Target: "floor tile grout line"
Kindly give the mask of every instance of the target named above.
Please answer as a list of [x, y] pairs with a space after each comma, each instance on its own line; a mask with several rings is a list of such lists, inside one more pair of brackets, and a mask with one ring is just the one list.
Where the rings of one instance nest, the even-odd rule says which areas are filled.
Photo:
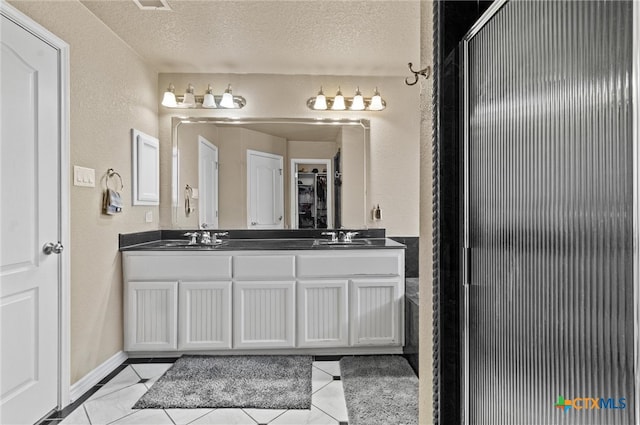
[[90, 425], [93, 425], [93, 423], [89, 415], [84, 403], [78, 407], [81, 407], [83, 409], [87, 419], [88, 420]]
[[336, 422], [340, 423], [341, 421], [336, 418], [335, 417], [324, 410], [316, 405], [312, 403], [312, 405], [325, 414], [336, 421]]
[[323, 387], [317, 388], [313, 393], [312, 391], [312, 396], [318, 392], [323, 389], [334, 381], [330, 381], [326, 383], [322, 386]]
[[134, 365], [129, 365], [129, 366], [138, 377], [140, 380], [143, 379], [142, 377], [133, 366]]
[[219, 410], [216, 408], [212, 408], [211, 411], [208, 412], [198, 417], [187, 423], [187, 425], [193, 424], [196, 421], [212, 413], [216, 410]]
[[130, 413], [126, 415], [113, 420], [113, 421], [107, 423], [107, 425], [113, 424], [114, 423], [120, 420], [133, 415], [139, 412], [141, 410], [137, 410], [135, 411]]
[[250, 420], [252, 420], [257, 424], [261, 423], [260, 422], [252, 416], [252, 415], [245, 411], [245, 408], [241, 408], [242, 411], [252, 419]]
[[286, 409], [286, 410], [272, 419], [268, 423], [270, 424], [278, 418], [286, 413], [290, 410], [292, 409]]
[[168, 413], [166, 410], [167, 409], [162, 409], [162, 410], [169, 419], [173, 425], [177, 425], [175, 421], [173, 419]]
[[102, 399], [107, 396], [113, 394], [118, 391], [126, 389], [138, 384], [139, 383], [133, 383], [119, 388], [102, 395], [98, 397], [92, 399], [92, 398], [87, 399], [83, 404], [83, 405], [89, 402], [91, 402]]

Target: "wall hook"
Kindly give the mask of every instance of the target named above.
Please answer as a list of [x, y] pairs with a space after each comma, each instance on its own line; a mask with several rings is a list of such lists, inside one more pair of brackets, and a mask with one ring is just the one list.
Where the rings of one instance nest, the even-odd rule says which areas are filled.
[[414, 75], [414, 81], [412, 82], [408, 81], [410, 77], [405, 78], [405, 84], [409, 85], [410, 86], [414, 85], [418, 82], [419, 78], [419, 76], [423, 76], [427, 79], [430, 77], [431, 73], [431, 67], [427, 66], [427, 67], [418, 71], [414, 71], [412, 67], [413, 66], [411, 62], [409, 62], [408, 65], [409, 69]]

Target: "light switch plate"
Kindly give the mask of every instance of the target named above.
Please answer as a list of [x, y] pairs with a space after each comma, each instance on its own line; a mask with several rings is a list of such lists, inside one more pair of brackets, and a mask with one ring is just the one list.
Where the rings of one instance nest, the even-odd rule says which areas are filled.
[[150, 211], [146, 211], [145, 216], [145, 221], [146, 223], [150, 223], [153, 222], [153, 211], [149, 210]]
[[74, 185], [77, 186], [91, 187], [95, 187], [95, 169], [87, 168], [78, 166], [74, 166]]

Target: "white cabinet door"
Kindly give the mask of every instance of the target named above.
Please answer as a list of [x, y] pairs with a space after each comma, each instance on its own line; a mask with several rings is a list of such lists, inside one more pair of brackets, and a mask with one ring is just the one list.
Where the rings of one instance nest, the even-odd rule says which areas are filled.
[[295, 282], [264, 282], [235, 282], [233, 297], [234, 348], [278, 348], [294, 346], [295, 319]]
[[178, 282], [138, 282], [127, 282], [126, 290], [125, 341], [125, 351], [164, 351], [177, 349], [177, 316]]
[[348, 347], [348, 280], [330, 280], [328, 281], [303, 281], [297, 283], [298, 347]]
[[401, 302], [400, 282], [398, 278], [390, 279], [372, 278], [368, 279], [355, 279], [351, 281], [351, 309], [350, 313], [351, 331], [351, 344], [355, 346], [372, 345], [399, 345], [402, 341], [402, 331], [400, 327], [402, 309]]
[[231, 282], [179, 282], [179, 335], [178, 348], [182, 350], [193, 349], [226, 349], [231, 348]]

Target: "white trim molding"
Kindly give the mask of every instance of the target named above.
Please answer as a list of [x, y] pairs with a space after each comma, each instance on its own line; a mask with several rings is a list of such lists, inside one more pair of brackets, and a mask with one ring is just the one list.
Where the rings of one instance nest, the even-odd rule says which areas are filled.
[[125, 361], [128, 359], [128, 355], [124, 351], [120, 351], [94, 369], [70, 387], [70, 398], [72, 402], [79, 398], [112, 372]]

